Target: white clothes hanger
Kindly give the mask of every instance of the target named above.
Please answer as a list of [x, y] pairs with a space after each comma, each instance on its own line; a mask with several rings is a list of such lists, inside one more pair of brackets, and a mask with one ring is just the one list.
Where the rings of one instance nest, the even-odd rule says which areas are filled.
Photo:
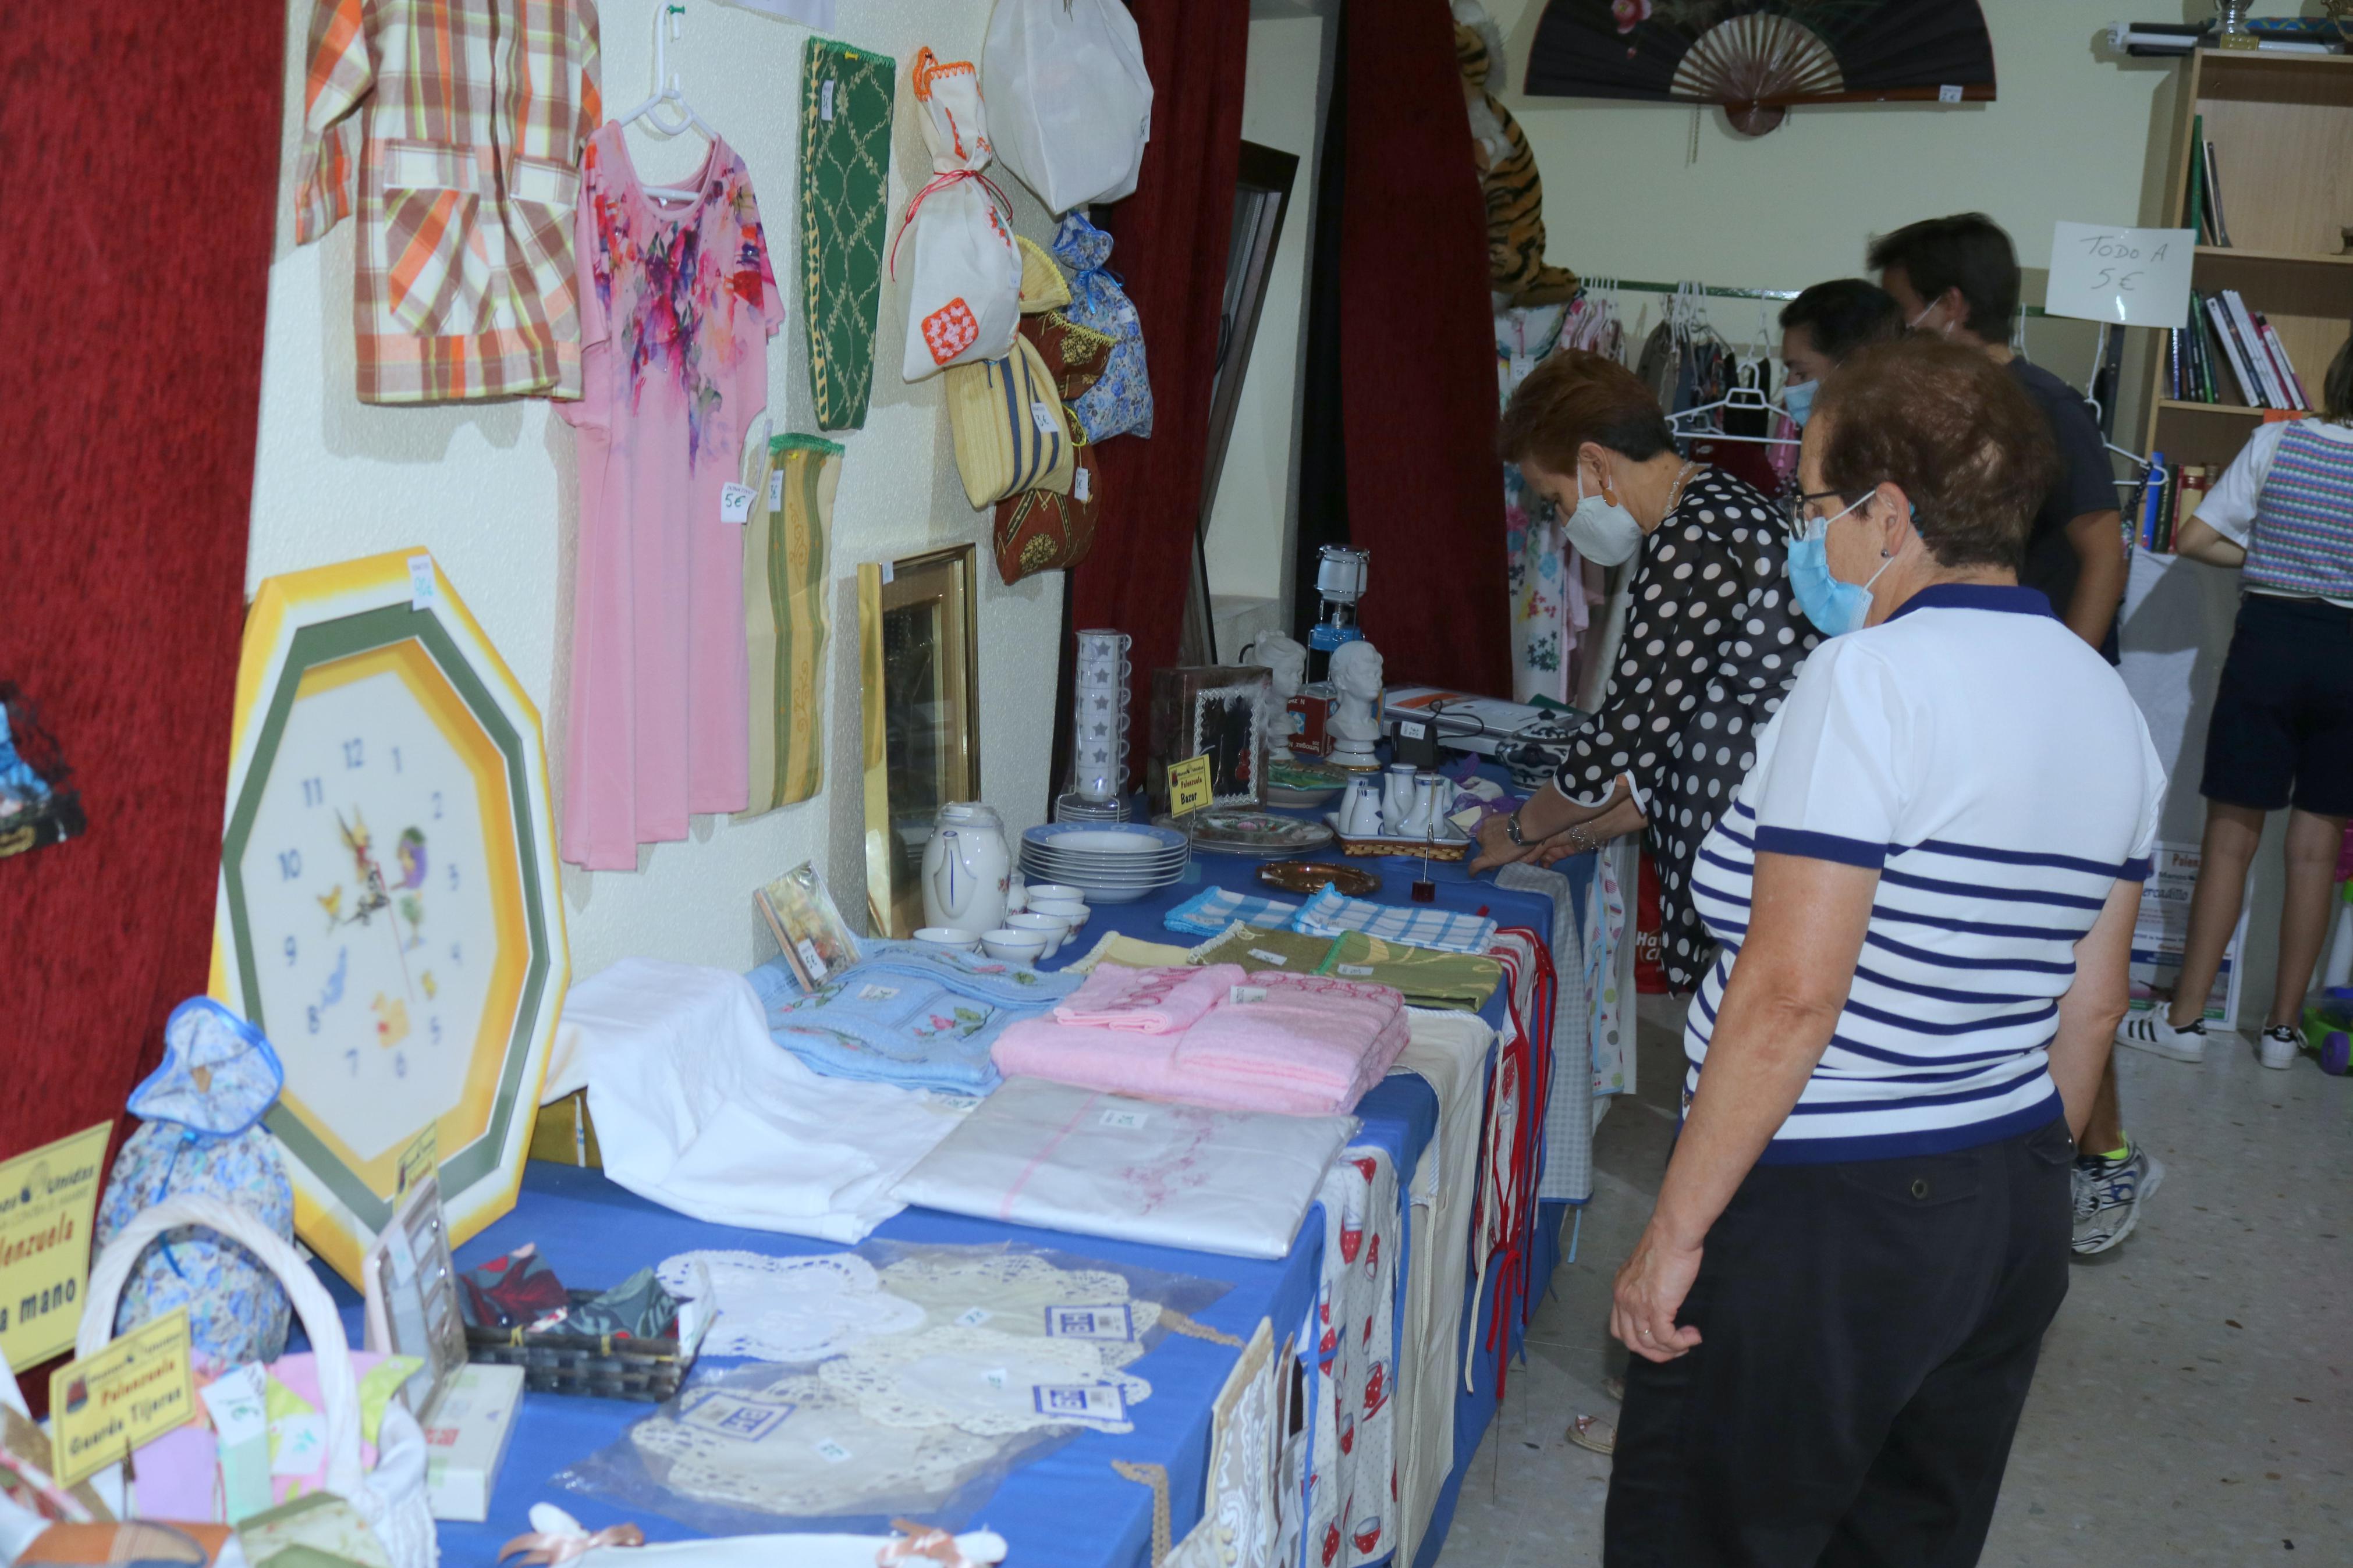
[[[653, 132], [667, 140], [691, 131], [708, 142], [715, 142], [718, 137], [685, 99], [678, 75], [669, 68], [667, 42], [680, 37], [685, 8], [681, 4], [670, 4], [658, 8], [655, 16], [655, 94], [616, 118], [615, 123], [625, 126], [643, 118]], [[640, 185], [648, 198], [684, 202], [695, 200], [701, 194], [699, 186]]]
[[1684, 422], [1726, 409], [1788, 417], [1785, 407], [1767, 397], [1760, 390], [1743, 385], [1735, 385], [1723, 398], [1668, 416], [1672, 433], [1677, 437], [1781, 447], [1798, 447], [1800, 441], [1788, 437], [1732, 434], [1722, 430], [1720, 418], [1712, 425], [1688, 426]]

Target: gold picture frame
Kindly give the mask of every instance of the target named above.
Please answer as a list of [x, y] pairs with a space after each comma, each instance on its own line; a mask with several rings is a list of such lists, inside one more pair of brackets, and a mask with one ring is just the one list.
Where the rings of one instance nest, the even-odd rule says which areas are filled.
[[976, 547], [969, 543], [886, 563], [868, 563], [858, 566], [865, 842], [870, 935], [905, 938], [921, 925], [920, 863], [940, 805], [979, 798], [980, 767], [976, 644]]

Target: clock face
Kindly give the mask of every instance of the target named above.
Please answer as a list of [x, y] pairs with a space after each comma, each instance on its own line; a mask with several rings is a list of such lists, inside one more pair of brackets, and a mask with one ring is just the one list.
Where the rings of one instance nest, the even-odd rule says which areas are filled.
[[386, 557], [265, 583], [249, 624], [224, 847], [216, 991], [267, 1035], [285, 1068], [285, 1089], [267, 1120], [289, 1156], [301, 1235], [348, 1278], [400, 1192], [403, 1162], [430, 1134], [454, 1237], [461, 1240], [511, 1204], [565, 973], [537, 718], [461, 607], [416, 606], [403, 558]]

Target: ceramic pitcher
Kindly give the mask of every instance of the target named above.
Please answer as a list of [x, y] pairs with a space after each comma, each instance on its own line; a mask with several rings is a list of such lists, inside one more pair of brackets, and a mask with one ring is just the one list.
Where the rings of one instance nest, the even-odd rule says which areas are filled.
[[921, 874], [921, 890], [925, 924], [980, 932], [1002, 926], [1007, 910], [1011, 858], [998, 814], [984, 805], [970, 803], [944, 806], [924, 854]]

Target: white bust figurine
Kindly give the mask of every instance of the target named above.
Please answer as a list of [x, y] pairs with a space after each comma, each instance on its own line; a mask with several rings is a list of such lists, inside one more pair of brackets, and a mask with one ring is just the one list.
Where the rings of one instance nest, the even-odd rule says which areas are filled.
[[1329, 675], [1340, 696], [1327, 727], [1340, 743], [1335, 750], [1355, 755], [1367, 754], [1380, 732], [1378, 708], [1383, 693], [1383, 658], [1371, 643], [1360, 639], [1345, 644], [1332, 654]]
[[1267, 668], [1271, 672], [1273, 696], [1279, 701], [1287, 702], [1298, 694], [1304, 680], [1308, 649], [1296, 640], [1278, 632], [1269, 632], [1256, 638], [1250, 651], [1255, 662]]

